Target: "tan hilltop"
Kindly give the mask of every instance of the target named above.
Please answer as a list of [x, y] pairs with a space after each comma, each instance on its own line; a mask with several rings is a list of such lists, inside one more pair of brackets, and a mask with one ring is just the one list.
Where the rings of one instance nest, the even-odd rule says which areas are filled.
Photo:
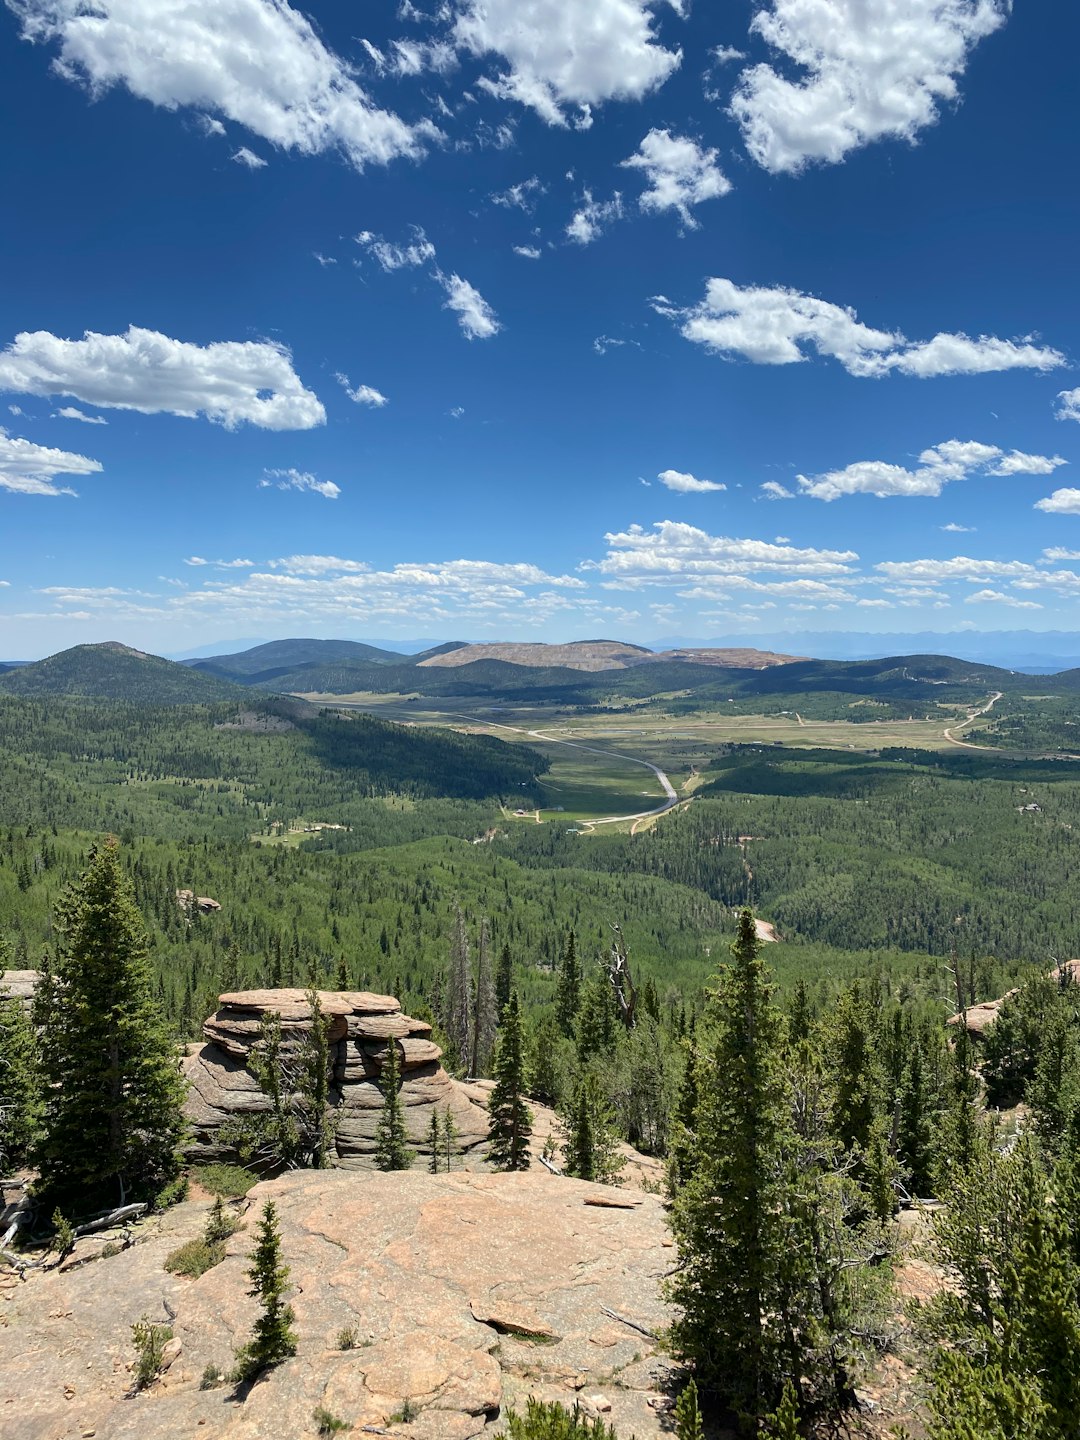
[[599, 640], [552, 644], [539, 642], [469, 644], [419, 661], [419, 667], [457, 667], [484, 660], [495, 660], [526, 667], [555, 667], [594, 672], [621, 669], [658, 662], [678, 662], [734, 668], [761, 669], [794, 662], [806, 658], [747, 648], [693, 648], [656, 652], [625, 642]]

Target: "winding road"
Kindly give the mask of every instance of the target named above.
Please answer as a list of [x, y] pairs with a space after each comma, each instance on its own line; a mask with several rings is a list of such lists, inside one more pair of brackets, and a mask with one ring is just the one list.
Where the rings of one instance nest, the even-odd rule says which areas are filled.
[[665, 793], [665, 801], [655, 808], [632, 814], [622, 814], [575, 822], [583, 830], [591, 830], [599, 826], [627, 821], [635, 822], [665, 814], [680, 803], [678, 794], [664, 771], [649, 761], [618, 752], [591, 746], [553, 736], [540, 730], [528, 730], [496, 722], [487, 722], [494, 727], [505, 729], [548, 744], [557, 744], [597, 755], [608, 756], [647, 768], [655, 774]]
[[988, 713], [1003, 696], [1003, 692], [994, 692], [986, 703], [981, 707], [970, 712], [964, 720], [944, 729], [943, 734], [945, 739], [951, 743], [966, 748], [981, 750], [999, 748], [991, 746], [978, 745], [956, 738], [954, 730], [970, 725], [978, 718]]

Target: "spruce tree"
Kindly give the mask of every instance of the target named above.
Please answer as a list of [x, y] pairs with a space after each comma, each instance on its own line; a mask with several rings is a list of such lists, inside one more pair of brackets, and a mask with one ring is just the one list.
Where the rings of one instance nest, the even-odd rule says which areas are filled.
[[447, 1173], [451, 1173], [452, 1167], [453, 1148], [459, 1133], [455, 1123], [450, 1105], [446, 1105], [443, 1115], [442, 1130], [446, 1169]]
[[122, 1204], [131, 1194], [152, 1195], [178, 1172], [184, 1090], [177, 1052], [153, 995], [147, 936], [121, 863], [118, 842], [110, 837], [94, 848], [86, 872], [62, 895], [54, 921], [58, 938], [55, 962], [48, 967], [36, 1008], [40, 1026], [41, 1071], [48, 1076], [41, 1138], [35, 1149], [44, 1191], [77, 1192], [82, 1202], [92, 1203], [116, 1186]]
[[698, 1098], [697, 1073], [697, 1059], [694, 1036], [695, 1024], [692, 1018], [682, 1045], [684, 1052], [683, 1072], [676, 1098], [672, 1128], [672, 1139], [668, 1159], [666, 1175], [669, 1196], [674, 1197], [680, 1187], [689, 1181], [695, 1168], [698, 1150], [696, 1133]]
[[[37, 1133], [42, 1104], [36, 1061], [37, 1041], [30, 1017], [18, 999], [11, 996], [0, 986], [0, 1173], [7, 1173], [23, 1163]], [[0, 941], [0, 969], [7, 969], [10, 955]]]
[[282, 1262], [276, 1206], [272, 1200], [267, 1200], [263, 1207], [248, 1275], [252, 1283], [247, 1293], [260, 1302], [261, 1311], [254, 1325], [251, 1340], [236, 1352], [236, 1379], [243, 1381], [252, 1380], [267, 1367], [275, 1365], [296, 1353], [297, 1339], [293, 1326], [296, 1315], [284, 1299], [290, 1270]]
[[509, 942], [504, 942], [499, 957], [496, 969], [495, 980], [496, 1015], [500, 1016], [508, 1003], [513, 985], [513, 962]]
[[433, 1107], [428, 1132], [428, 1141], [431, 1152], [429, 1163], [429, 1172], [436, 1175], [439, 1171], [442, 1141], [442, 1130], [437, 1109]]
[[491, 971], [487, 920], [481, 920], [472, 1027], [469, 1073], [472, 1077], [480, 1077], [486, 1074], [491, 1061], [497, 1021], [495, 988]]
[[530, 1163], [528, 1144], [531, 1133], [532, 1115], [525, 1102], [524, 1037], [517, 992], [512, 991], [509, 1003], [504, 1011], [500, 1028], [493, 1069], [495, 1084], [489, 1098], [489, 1160], [496, 1168], [513, 1171], [527, 1169]]
[[375, 1163], [377, 1168], [384, 1171], [397, 1171], [411, 1168], [414, 1153], [408, 1146], [402, 1105], [400, 1098], [400, 1071], [396, 1039], [390, 1038], [387, 1043], [387, 1058], [380, 1075], [380, 1080], [384, 1101], [376, 1131]]
[[568, 934], [560, 962], [557, 980], [555, 1014], [563, 1033], [572, 1039], [575, 1034], [577, 1019], [581, 1003], [582, 974], [577, 956], [575, 931], [571, 929]]
[[564, 1138], [563, 1147], [564, 1173], [573, 1177], [605, 1184], [617, 1184], [626, 1159], [619, 1153], [613, 1113], [596, 1075], [588, 1070], [580, 1080], [563, 1122]]
[[675, 1409], [675, 1430], [676, 1440], [704, 1440], [704, 1433], [699, 1403], [698, 1389], [695, 1381], [691, 1379], [679, 1396]]
[[462, 1072], [470, 1064], [473, 1015], [472, 978], [468, 938], [464, 915], [460, 907], [455, 907], [455, 916], [445, 991], [444, 1029], [450, 1042], [453, 1065]]
[[671, 1217], [680, 1264], [668, 1291], [681, 1312], [671, 1328], [676, 1353], [691, 1364], [707, 1388], [720, 1392], [735, 1409], [758, 1416], [770, 1394], [773, 1365], [766, 1315], [775, 1302], [776, 1270], [784, 1243], [780, 1179], [791, 1128], [788, 1097], [779, 1062], [783, 1020], [772, 1003], [752, 914], [743, 910], [729, 968], [722, 972], [712, 1001], [709, 1036], [702, 1049], [697, 1116], [698, 1154], [692, 1177], [675, 1196]]

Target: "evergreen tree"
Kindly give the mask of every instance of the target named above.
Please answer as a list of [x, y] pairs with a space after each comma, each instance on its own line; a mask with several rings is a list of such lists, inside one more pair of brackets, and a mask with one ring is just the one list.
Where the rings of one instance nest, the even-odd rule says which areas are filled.
[[911, 1197], [926, 1197], [933, 1194], [933, 1115], [935, 1108], [927, 1081], [922, 1046], [916, 1042], [904, 1075], [900, 1096], [897, 1130], [897, 1156], [906, 1174]]
[[391, 1037], [387, 1043], [387, 1058], [382, 1068], [380, 1080], [384, 1101], [376, 1131], [375, 1163], [377, 1168], [386, 1172], [411, 1169], [414, 1152], [409, 1148], [400, 1095], [400, 1073], [397, 1042]]
[[451, 1107], [448, 1105], [444, 1108], [442, 1130], [446, 1169], [447, 1173], [451, 1173], [454, 1142], [458, 1139], [458, 1130], [453, 1118]]
[[[9, 995], [4, 987], [0, 987], [0, 1172], [8, 1173], [23, 1163], [37, 1133], [42, 1105], [36, 1060], [37, 1042], [31, 1019], [19, 1000]], [[0, 940], [0, 970], [11, 968], [9, 948]]]
[[564, 1173], [573, 1177], [605, 1184], [617, 1184], [626, 1159], [619, 1153], [611, 1108], [595, 1074], [588, 1070], [580, 1080], [563, 1122]]
[[707, 1388], [719, 1392], [740, 1413], [763, 1414], [775, 1365], [767, 1316], [776, 1299], [778, 1261], [785, 1242], [780, 1189], [785, 1147], [791, 1150], [788, 1096], [778, 1060], [783, 1022], [771, 999], [752, 914], [742, 911], [730, 967], [722, 973], [712, 1002], [709, 1039], [702, 1055], [697, 1112], [697, 1155], [692, 1176], [675, 1196], [670, 1220], [678, 1248], [679, 1268], [669, 1285], [670, 1297], [681, 1310], [670, 1331], [677, 1355], [691, 1364]]
[[95, 847], [85, 873], [63, 894], [56, 911], [57, 950], [54, 965], [49, 965], [36, 1009], [40, 1024], [41, 1071], [53, 1082], [46, 1088], [42, 1136], [35, 1149], [43, 1189], [53, 1192], [79, 1191], [82, 1200], [117, 1185], [122, 1203], [131, 1193], [152, 1194], [177, 1173], [184, 1089], [179, 1071], [178, 1054], [153, 997], [147, 938], [114, 838]]
[[670, 1331], [676, 1355], [692, 1365], [699, 1385], [753, 1424], [780, 1402], [786, 1379], [794, 1384], [801, 1408], [832, 1412], [855, 1402], [849, 1367], [857, 1346], [873, 1332], [879, 1300], [871, 1267], [881, 1248], [878, 1230], [851, 1223], [861, 1198], [836, 1143], [827, 1132], [828, 1107], [818, 1098], [813, 1065], [808, 1067], [807, 1099], [796, 1112], [789, 1056], [784, 1055], [785, 1019], [774, 1006], [751, 911], [742, 911], [730, 966], [722, 973], [711, 1002], [697, 1070], [696, 1153], [689, 1180], [675, 1194], [670, 1217], [680, 1260], [667, 1292], [681, 1310]]
[[260, 1302], [261, 1310], [253, 1328], [252, 1339], [236, 1353], [236, 1378], [242, 1381], [252, 1380], [267, 1367], [275, 1365], [296, 1353], [297, 1339], [293, 1326], [296, 1315], [284, 1299], [290, 1270], [282, 1262], [276, 1206], [268, 1199], [263, 1207], [248, 1276], [252, 1283], [247, 1293]]
[[456, 907], [445, 993], [444, 1027], [452, 1052], [452, 1063], [461, 1071], [470, 1063], [473, 1013], [472, 978], [468, 938], [464, 915], [460, 907]]
[[311, 1168], [326, 1168], [330, 1163], [330, 1152], [336, 1127], [329, 1105], [329, 1089], [331, 1066], [329, 1043], [329, 1025], [323, 1012], [319, 993], [313, 988], [307, 992], [306, 998], [311, 1014], [311, 1024], [302, 1041], [300, 1053], [299, 1099], [302, 1116], [301, 1130], [307, 1140]]
[[697, 1068], [694, 1034], [695, 1024], [691, 1019], [683, 1044], [684, 1054], [683, 1072], [677, 1095], [672, 1125], [672, 1139], [667, 1168], [667, 1184], [669, 1196], [674, 1197], [680, 1187], [690, 1180], [694, 1172], [698, 1151], [696, 1130], [698, 1101]]
[[439, 1170], [442, 1142], [442, 1130], [437, 1109], [433, 1107], [429, 1126], [428, 1139], [430, 1150], [429, 1170], [431, 1174], [437, 1174]]
[[555, 1013], [559, 1025], [565, 1036], [574, 1038], [581, 1001], [582, 981], [581, 967], [577, 956], [575, 931], [569, 929], [559, 966], [557, 979]]
[[675, 1430], [676, 1440], [705, 1440], [696, 1382], [692, 1378], [679, 1396], [675, 1409]]
[[499, 957], [496, 969], [495, 982], [496, 1014], [500, 1017], [503, 1010], [508, 1003], [513, 985], [513, 964], [510, 946], [508, 942], [504, 942]]
[[531, 1133], [532, 1115], [525, 1102], [524, 1039], [517, 992], [512, 991], [509, 1003], [503, 1013], [493, 1068], [495, 1084], [489, 1098], [489, 1160], [498, 1169], [514, 1171], [528, 1169], [530, 1162], [528, 1144]]
[[576, 1027], [578, 1058], [582, 1065], [594, 1057], [609, 1055], [614, 1051], [620, 1032], [615, 996], [611, 985], [603, 972], [597, 969], [583, 985]]
[[481, 920], [472, 1029], [472, 1043], [469, 1070], [471, 1076], [480, 1077], [486, 1074], [491, 1061], [497, 1021], [496, 998], [490, 963], [487, 920]]

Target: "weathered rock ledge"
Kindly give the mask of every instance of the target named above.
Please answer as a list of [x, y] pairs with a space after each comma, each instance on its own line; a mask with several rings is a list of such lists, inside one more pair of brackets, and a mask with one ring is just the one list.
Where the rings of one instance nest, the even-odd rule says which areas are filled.
[[[336, 1163], [347, 1168], [370, 1168], [373, 1164], [376, 1129], [384, 1098], [378, 1081], [391, 1044], [396, 1045], [402, 1078], [400, 1093], [411, 1145], [417, 1150], [417, 1165], [425, 1162], [431, 1113], [450, 1111], [457, 1133], [455, 1151], [466, 1162], [479, 1160], [479, 1149], [487, 1140], [487, 1117], [483, 1097], [469, 1087], [455, 1083], [440, 1064], [442, 1051], [431, 1039], [431, 1026], [403, 1014], [396, 998], [365, 992], [319, 992], [320, 1007], [328, 1021], [333, 1080], [330, 1101], [336, 1111]], [[268, 1110], [270, 1104], [247, 1065], [252, 1049], [259, 1039], [261, 1021], [268, 1012], [280, 1013], [283, 1055], [293, 1054], [310, 1029], [312, 1017], [304, 990], [270, 989], [222, 994], [217, 1012], [203, 1024], [205, 1043], [186, 1058], [185, 1071], [190, 1087], [186, 1107], [193, 1134], [188, 1156], [195, 1161], [223, 1158], [231, 1152], [220, 1140], [220, 1128], [231, 1119]]]

